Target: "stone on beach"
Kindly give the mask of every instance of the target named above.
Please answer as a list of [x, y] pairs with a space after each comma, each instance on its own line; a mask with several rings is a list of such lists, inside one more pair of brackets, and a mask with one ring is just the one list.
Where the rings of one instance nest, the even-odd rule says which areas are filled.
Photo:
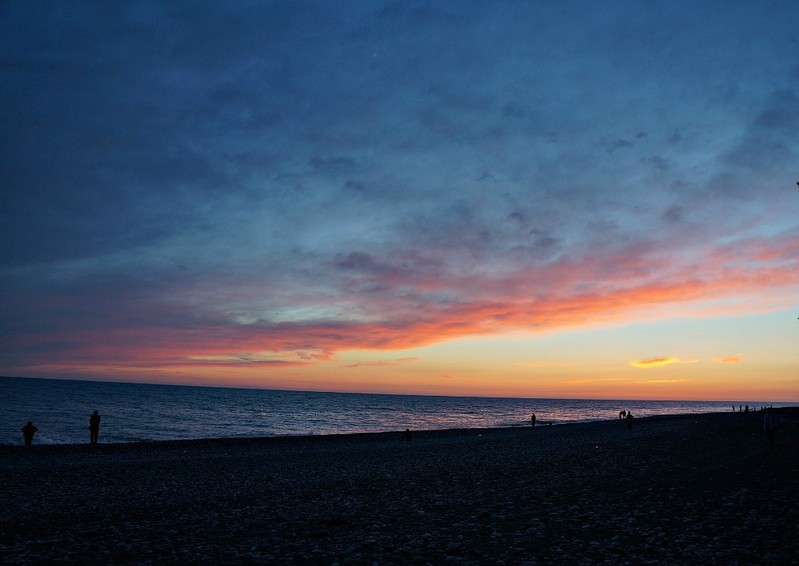
[[3, 503], [0, 507], [0, 554], [6, 564], [96, 558], [104, 562], [251, 562], [293, 564], [485, 564], [790, 563], [799, 561], [799, 423], [787, 422], [779, 429], [777, 447], [769, 447], [758, 415], [728, 413], [638, 419], [631, 433], [618, 420], [541, 428], [532, 439], [527, 428], [414, 432], [413, 443], [401, 443], [399, 433], [261, 439], [196, 441], [86, 446], [0, 447], [0, 477]]

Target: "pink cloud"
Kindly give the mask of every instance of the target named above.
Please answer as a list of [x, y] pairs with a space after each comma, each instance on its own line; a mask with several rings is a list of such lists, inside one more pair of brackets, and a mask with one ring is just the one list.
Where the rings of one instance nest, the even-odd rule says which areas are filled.
[[[247, 323], [238, 322], [224, 302], [210, 310], [193, 302], [159, 301], [145, 296], [140, 304], [130, 301], [102, 326], [97, 317], [77, 316], [44, 331], [18, 332], [5, 341], [2, 354], [11, 361], [2, 371], [20, 373], [45, 361], [66, 366], [158, 367], [255, 364], [287, 367], [333, 359], [337, 351], [362, 349], [393, 350], [423, 346], [454, 338], [522, 329], [545, 330], [638, 317], [659, 305], [674, 305], [754, 295], [765, 296], [777, 289], [799, 285], [799, 237], [795, 234], [769, 240], [747, 239], [702, 254], [677, 254], [651, 244], [639, 244], [610, 252], [590, 254], [583, 258], [567, 256], [545, 265], [498, 263], [488, 270], [479, 261], [447, 271], [446, 262], [427, 259], [413, 266], [414, 256], [399, 257], [400, 267], [389, 268], [373, 259], [346, 257], [346, 276], [337, 283], [335, 292], [285, 291], [280, 300], [301, 299], [299, 304], [328, 305], [341, 314], [337, 319], [270, 322], [266, 316]], [[636, 367], [653, 367], [674, 359], [636, 360]], [[93, 309], [90, 299], [69, 307], [79, 314], [79, 308]], [[371, 273], [357, 277], [351, 272], [357, 267], [368, 267]], [[246, 312], [247, 300], [241, 301], [233, 312]], [[360, 366], [401, 363], [397, 362], [361, 362]], [[745, 313], [748, 305], [744, 300], [735, 308]], [[363, 291], [368, 282], [379, 291]], [[227, 297], [241, 296], [233, 288]], [[92, 325], [81, 329], [86, 320]]]
[[739, 354], [731, 355], [721, 357], [713, 358], [712, 362], [719, 363], [743, 363], [744, 359], [743, 355]]

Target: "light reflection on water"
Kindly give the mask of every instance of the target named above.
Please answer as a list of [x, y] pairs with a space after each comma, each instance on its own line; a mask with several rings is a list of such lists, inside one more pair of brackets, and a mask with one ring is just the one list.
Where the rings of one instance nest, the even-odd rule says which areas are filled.
[[[20, 428], [30, 419], [39, 429], [35, 443], [83, 443], [88, 441], [88, 418], [92, 410], [98, 409], [102, 416], [100, 442], [124, 442], [202, 438], [279, 436], [414, 430], [527, 426], [533, 411], [541, 425], [616, 419], [620, 410], [630, 410], [637, 416], [728, 411], [747, 402], [561, 400], [551, 399], [479, 398], [301, 392], [33, 379], [0, 378], [4, 398], [0, 416], [0, 444], [18, 444], [22, 442]], [[767, 405], [780, 406], [786, 403], [748, 403], [751, 408]]]

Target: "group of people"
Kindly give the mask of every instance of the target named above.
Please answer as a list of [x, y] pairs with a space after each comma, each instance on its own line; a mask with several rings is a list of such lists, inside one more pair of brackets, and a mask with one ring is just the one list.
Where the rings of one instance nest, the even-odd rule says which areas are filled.
[[[97, 444], [98, 440], [101, 417], [98, 410], [94, 410], [89, 419], [90, 444]], [[35, 434], [39, 429], [29, 420], [26, 425], [22, 427], [21, 431], [23, 435], [24, 442], [26, 446], [31, 446]]]
[[632, 431], [633, 421], [633, 416], [630, 410], [622, 410], [619, 414], [619, 418], [625, 422], [628, 431]]
[[[749, 405], [739, 405], [738, 408], [737, 412], [749, 413], [750, 409]], [[768, 408], [764, 406], [762, 406], [758, 409], [757, 407], [752, 407], [751, 410], [754, 411], [764, 411]], [[733, 404], [732, 407], [733, 412], [736, 412], [736, 408]]]

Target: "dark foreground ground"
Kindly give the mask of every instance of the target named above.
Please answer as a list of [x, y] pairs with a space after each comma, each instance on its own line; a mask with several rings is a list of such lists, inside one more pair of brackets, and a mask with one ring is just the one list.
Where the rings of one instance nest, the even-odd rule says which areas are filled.
[[639, 419], [630, 433], [620, 421], [550, 427], [414, 433], [413, 442], [400, 442], [400, 434], [57, 447], [0, 447], [0, 563], [76, 562], [119, 563], [423, 564], [799, 564], [799, 414], [785, 410], [776, 448], [768, 447], [760, 415], [733, 413]]

